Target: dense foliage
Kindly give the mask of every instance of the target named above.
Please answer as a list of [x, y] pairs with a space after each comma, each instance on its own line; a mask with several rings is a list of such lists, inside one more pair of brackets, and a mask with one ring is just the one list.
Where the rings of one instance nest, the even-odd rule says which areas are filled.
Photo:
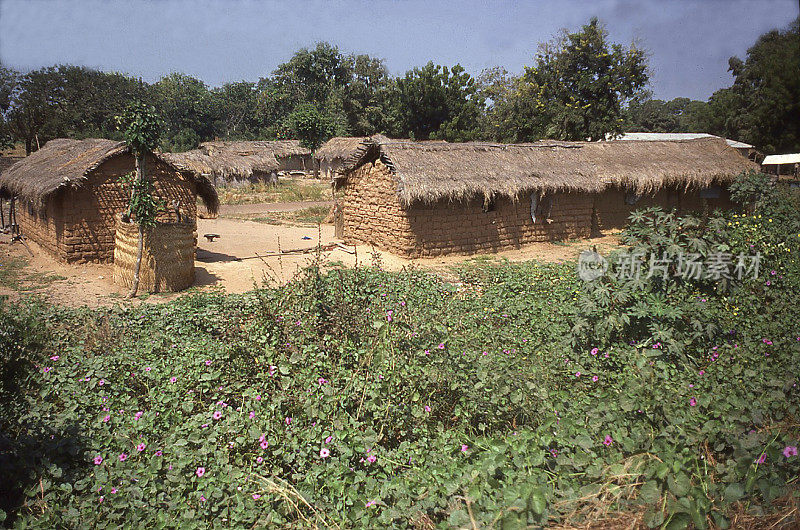
[[214, 292], [186, 296], [167, 304], [94, 310], [69, 310], [30, 302], [0, 307], [0, 349], [3, 353], [0, 457], [6, 480], [3, 512], [14, 525], [45, 527], [337, 525], [346, 527], [407, 526], [510, 526], [599, 518], [609, 511], [647, 512], [646, 524], [671, 528], [727, 526], [731, 512], [768, 513], [773, 502], [795, 490], [800, 469], [798, 415], [800, 232], [796, 195], [776, 191], [777, 200], [760, 201], [755, 210], [694, 219], [656, 210], [637, 212], [624, 236], [627, 249], [674, 257], [681, 251], [709, 257], [716, 253], [762, 253], [760, 274], [731, 278], [604, 277], [585, 284], [571, 266], [473, 261], [456, 268], [457, 282], [414, 270], [388, 274], [376, 265], [354, 269], [312, 266], [288, 284], [233, 297]]
[[800, 152], [800, 53], [800, 17], [786, 29], [770, 31], [762, 35], [748, 51], [745, 60], [733, 56], [729, 61], [729, 71], [735, 77], [732, 86], [718, 90], [705, 102], [677, 98], [668, 102], [643, 98], [631, 104], [626, 116], [628, 129], [657, 132], [706, 132], [750, 143], [766, 153]]
[[531, 141], [543, 138], [567, 140], [600, 140], [623, 131], [623, 105], [643, 90], [648, 81], [645, 52], [634, 47], [626, 48], [618, 44], [609, 44], [607, 34], [595, 17], [580, 32], [566, 33], [560, 38], [543, 46], [536, 57], [536, 64], [526, 69], [525, 74], [517, 80], [515, 90], [497, 106], [494, 116], [504, 124], [510, 141]]
[[395, 137], [436, 138], [457, 141], [480, 139], [500, 141], [531, 141], [543, 138], [596, 139], [625, 130], [664, 132], [707, 132], [752, 143], [765, 152], [800, 151], [800, 113], [800, 67], [798, 63], [798, 24], [764, 34], [749, 51], [746, 60], [730, 59], [733, 86], [718, 91], [706, 102], [679, 98], [666, 102], [649, 98], [645, 51], [610, 42], [601, 24], [594, 19], [575, 33], [568, 32], [541, 47], [534, 63], [517, 76], [498, 68], [489, 68], [474, 78], [459, 65], [450, 67], [430, 63], [393, 78], [383, 60], [363, 54], [346, 54], [326, 42], [298, 50], [290, 59], [256, 81], [238, 81], [211, 88], [195, 77], [173, 72], [151, 85], [123, 74], [102, 72], [84, 67], [61, 65], [20, 73], [0, 65], [0, 148], [14, 141], [24, 142], [28, 153], [54, 137], [120, 137], [113, 120], [130, 100], [140, 100], [153, 105], [166, 122], [161, 149], [182, 152], [210, 139], [252, 139], [299, 138], [311, 146], [333, 135], [361, 136], [382, 133]]

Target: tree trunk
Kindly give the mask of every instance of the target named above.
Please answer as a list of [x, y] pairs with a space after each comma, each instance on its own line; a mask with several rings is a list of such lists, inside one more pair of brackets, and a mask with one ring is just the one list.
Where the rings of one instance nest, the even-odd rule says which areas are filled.
[[[134, 271], [134, 277], [131, 289], [126, 298], [130, 299], [136, 296], [138, 289], [140, 278], [140, 273], [143, 256], [144, 232], [144, 227], [141, 223], [141, 219], [136, 219], [138, 226], [138, 233], [137, 256]], [[144, 155], [137, 154], [136, 159], [136, 183], [140, 183], [144, 180], [145, 170], [145, 159]]]

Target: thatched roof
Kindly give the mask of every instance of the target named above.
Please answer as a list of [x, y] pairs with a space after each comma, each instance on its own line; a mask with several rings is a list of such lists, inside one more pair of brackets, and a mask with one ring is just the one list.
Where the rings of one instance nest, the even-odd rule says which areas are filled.
[[442, 199], [463, 200], [479, 195], [489, 196], [500, 195], [516, 197], [527, 191], [577, 191], [598, 192], [610, 186], [621, 186], [642, 193], [652, 193], [665, 186], [702, 187], [731, 181], [745, 169], [757, 169], [757, 165], [726, 144], [723, 139], [713, 138], [683, 141], [641, 142], [570, 142], [544, 141], [531, 144], [455, 143], [430, 143], [388, 139], [382, 136], [376, 136], [363, 142], [356, 152], [345, 162], [337, 177], [340, 184], [352, 170], [380, 158], [391, 170], [397, 179], [399, 199], [407, 205], [415, 201], [432, 202]]
[[311, 156], [311, 151], [300, 146], [298, 140], [277, 140], [275, 141], [214, 141], [201, 143], [198, 149], [180, 153], [165, 153], [164, 157], [177, 166], [197, 174], [224, 180], [251, 180], [254, 173], [269, 173], [278, 171], [280, 167], [278, 159], [288, 156]]
[[200, 144], [200, 149], [212, 156], [218, 151], [238, 150], [247, 151], [259, 151], [267, 149], [271, 150], [274, 156], [278, 158], [295, 155], [296, 156], [309, 156], [312, 154], [310, 150], [301, 146], [299, 140], [274, 140], [272, 141], [216, 141], [204, 142]]
[[[106, 139], [87, 139], [83, 140], [65, 139], [54, 139], [46, 143], [42, 148], [21, 160], [0, 174], [0, 189], [40, 205], [46, 197], [60, 189], [68, 187], [79, 188], [86, 179], [88, 175], [106, 161], [118, 155], [130, 153], [125, 143]], [[195, 181], [198, 193], [209, 212], [216, 213], [219, 203], [216, 191], [206, 178], [189, 173], [172, 164], [161, 155], [156, 153], [156, 157], [177, 171], [181, 171]]]
[[254, 173], [266, 173], [277, 172], [279, 165], [271, 146], [258, 145], [270, 142], [209, 142], [203, 144], [197, 149], [181, 153], [164, 153], [164, 157], [175, 165], [185, 170], [191, 171], [198, 175], [203, 175], [225, 180], [250, 180]]
[[359, 147], [363, 141], [368, 139], [364, 137], [334, 137], [327, 141], [314, 153], [314, 157], [319, 160], [330, 160], [339, 159], [344, 160], [354, 153]]

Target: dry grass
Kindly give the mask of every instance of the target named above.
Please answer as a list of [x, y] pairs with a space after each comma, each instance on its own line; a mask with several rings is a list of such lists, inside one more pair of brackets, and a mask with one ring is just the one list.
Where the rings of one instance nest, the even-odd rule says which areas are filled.
[[272, 212], [267, 214], [245, 215], [224, 215], [225, 218], [245, 220], [274, 225], [290, 225], [294, 224], [299, 225], [312, 225], [325, 224], [324, 221], [327, 218], [331, 208], [327, 206], [315, 206], [298, 210], [283, 212]]
[[30, 292], [45, 288], [54, 282], [66, 279], [62, 276], [40, 272], [28, 272], [26, 269], [28, 262], [25, 258], [11, 256], [6, 258], [0, 259], [0, 286], [17, 291], [24, 292]]
[[262, 183], [251, 184], [236, 188], [219, 188], [218, 193], [221, 204], [247, 204], [266, 203], [322, 201], [330, 199], [330, 185], [326, 182], [310, 179], [281, 179], [276, 186]]

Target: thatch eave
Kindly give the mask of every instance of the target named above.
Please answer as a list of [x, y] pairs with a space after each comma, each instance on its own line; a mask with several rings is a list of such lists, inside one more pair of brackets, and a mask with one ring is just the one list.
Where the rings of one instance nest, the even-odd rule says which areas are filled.
[[334, 178], [335, 187], [341, 186], [349, 174], [365, 164], [380, 160], [396, 176], [399, 201], [407, 206], [415, 202], [432, 203], [440, 200], [461, 201], [481, 195], [490, 197], [500, 195], [515, 198], [532, 191], [547, 192], [597, 192], [615, 186], [650, 195], [667, 186], [688, 189], [728, 183], [744, 170], [757, 169], [757, 165], [718, 138], [654, 142], [562, 142], [548, 141], [526, 144], [505, 144], [473, 142], [459, 144], [414, 142], [407, 140], [391, 140], [380, 135], [366, 140], [352, 153]]

